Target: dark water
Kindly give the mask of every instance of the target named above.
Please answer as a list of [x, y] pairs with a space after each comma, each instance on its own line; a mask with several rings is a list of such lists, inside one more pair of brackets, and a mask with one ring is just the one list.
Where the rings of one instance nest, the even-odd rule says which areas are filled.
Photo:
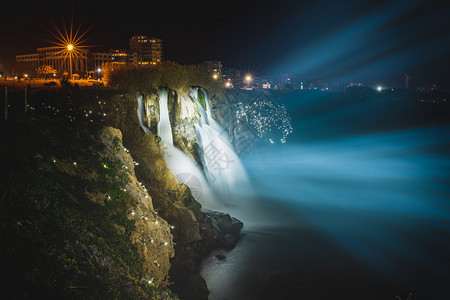
[[[257, 195], [254, 199], [236, 199], [229, 212], [245, 222], [244, 236], [233, 251], [217, 251], [226, 255], [225, 261], [219, 261], [212, 255], [203, 262], [202, 272], [211, 291], [210, 299], [393, 299], [398, 296], [405, 300], [410, 292], [413, 299], [450, 299], [450, 242], [450, 128], [442, 118], [433, 118], [436, 107], [416, 107], [415, 104], [392, 107], [390, 103], [348, 103], [326, 98], [300, 98], [285, 98], [293, 123], [295, 135], [285, 144], [266, 145], [245, 154], [242, 159], [254, 184]], [[446, 106], [438, 108], [441, 112]]]

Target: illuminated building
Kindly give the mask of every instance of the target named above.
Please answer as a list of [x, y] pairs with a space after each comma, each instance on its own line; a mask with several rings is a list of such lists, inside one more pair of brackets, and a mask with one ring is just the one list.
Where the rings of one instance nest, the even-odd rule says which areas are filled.
[[209, 73], [218, 74], [220, 77], [222, 74], [222, 63], [219, 61], [205, 61], [199, 65], [207, 69]]
[[163, 61], [162, 54], [163, 54], [162, 47], [162, 40], [157, 38], [150, 38], [144, 35], [137, 35], [132, 37], [129, 41], [129, 48], [131, 52], [135, 52], [136, 56], [137, 64], [140, 65], [157, 64]]
[[[133, 36], [130, 40], [130, 50], [114, 49], [110, 49], [109, 52], [91, 52], [87, 49], [80, 48], [76, 50], [76, 55], [73, 55], [71, 60], [67, 52], [56, 46], [48, 47], [38, 48], [36, 53], [20, 55], [16, 55], [16, 63], [19, 65], [20, 73], [25, 72], [29, 74], [36, 75], [36, 70], [41, 66], [50, 66], [55, 70], [58, 77], [63, 76], [67, 76], [72, 68], [72, 74], [77, 74], [80, 76], [86, 76], [88, 75], [97, 77], [104, 64], [111, 63], [115, 65], [130, 64], [141, 65], [156, 64], [162, 62], [162, 40], [155, 38], [149, 38], [140, 34], [139, 36]], [[72, 67], [69, 66], [71, 61]], [[73, 50], [66, 48], [70, 51]]]
[[[36, 70], [39, 66], [47, 65], [56, 70], [58, 76], [67, 75], [70, 68], [70, 60], [68, 56], [57, 47], [45, 47], [43, 48], [38, 48], [37, 53], [21, 55], [16, 55], [16, 62], [21, 64], [23, 70], [27, 70], [28, 73], [35, 74]], [[105, 63], [109, 63], [113, 61], [113, 54], [115, 50], [111, 50], [108, 52], [90, 52], [86, 49], [79, 49], [76, 56], [72, 57], [72, 72], [81, 76], [89, 74], [93, 76]]]
[[25, 69], [34, 70], [38, 68], [39, 64], [39, 55], [36, 53], [33, 54], [19, 55], [16, 56], [16, 62], [22, 64]]
[[88, 53], [88, 68], [89, 72], [95, 71], [99, 68], [101, 68], [103, 64], [108, 63], [112, 61], [111, 53], [109, 52], [91, 52], [93, 53]]
[[133, 52], [122, 49], [110, 49], [111, 60], [112, 60], [113, 65], [137, 64], [137, 56], [136, 52]]
[[[70, 59], [66, 54], [62, 52], [60, 47], [44, 47], [37, 49], [37, 53], [32, 54], [18, 55], [16, 57], [16, 62], [23, 64], [27, 68], [34, 72], [39, 66], [47, 65], [52, 67], [56, 70], [59, 75], [67, 75], [69, 71], [70, 67]], [[88, 50], [80, 49], [77, 55], [72, 58], [72, 69], [73, 74], [86, 75], [87, 71], [88, 61]]]

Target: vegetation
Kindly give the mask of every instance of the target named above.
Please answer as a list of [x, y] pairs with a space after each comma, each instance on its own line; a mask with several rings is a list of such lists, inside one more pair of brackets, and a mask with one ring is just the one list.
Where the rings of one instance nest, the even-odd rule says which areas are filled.
[[219, 95], [224, 93], [224, 82], [220, 79], [213, 79], [210, 73], [204, 68], [194, 65], [181, 65], [171, 61], [156, 65], [151, 65], [144, 67], [140, 67], [132, 65], [116, 66], [106, 66], [104, 72], [104, 78], [108, 83], [108, 85], [128, 91], [133, 94], [140, 92], [148, 94], [155, 93], [159, 87], [168, 87], [178, 92], [188, 92], [189, 88], [193, 86], [200, 86], [208, 90], [209, 93]]
[[[119, 298], [128, 299], [151, 298], [155, 299], [168, 292], [140, 280], [144, 275], [142, 261], [129, 239], [135, 223], [127, 217], [128, 211], [134, 200], [123, 190], [129, 178], [120, 175], [121, 165], [118, 161], [106, 160], [101, 154], [105, 149], [99, 138], [99, 126], [86, 126], [81, 123], [51, 119], [34, 115], [33, 120], [6, 123], [0, 130], [1, 145], [0, 156], [2, 167], [0, 175], [0, 215], [1, 219], [0, 236], [2, 265], [1, 298]], [[119, 145], [119, 141], [112, 141], [114, 147]], [[91, 195], [96, 195], [97, 201], [92, 201]]]
[[173, 197], [172, 201], [181, 200], [186, 190], [186, 186], [179, 184], [177, 179], [168, 168], [164, 156], [164, 149], [159, 146], [159, 138], [155, 136], [144, 135], [140, 129], [141, 128], [131, 128], [124, 131], [124, 143], [129, 149], [135, 159], [139, 161], [139, 165], [135, 167], [136, 171], [141, 175], [140, 177], [150, 189], [152, 197], [157, 194], [165, 194], [169, 191], [172, 191], [171, 196]]
[[38, 74], [48, 78], [50, 77], [50, 74], [56, 74], [57, 72], [56, 68], [55, 70], [51, 65], [40, 65], [36, 70]]
[[[7, 279], [0, 284], [0, 295], [4, 298], [50, 297], [73, 298], [153, 298], [175, 296], [163, 288], [146, 283], [141, 280], [145, 276], [141, 259], [129, 239], [136, 225], [128, 217], [129, 210], [135, 203], [123, 190], [128, 178], [121, 175], [121, 165], [113, 160], [102, 159], [99, 153], [104, 152], [104, 145], [99, 140], [99, 133], [105, 125], [120, 129], [123, 134], [123, 146], [120, 139], [113, 139], [111, 150], [117, 152], [124, 146], [129, 149], [134, 159], [139, 163], [135, 168], [139, 181], [147, 187], [154, 206], [160, 216], [175, 225], [172, 233], [176, 239], [187, 231], [195, 233], [195, 224], [188, 206], [199, 219], [201, 206], [192, 196], [185, 185], [180, 184], [167, 167], [159, 137], [145, 135], [141, 129], [136, 115], [137, 103], [135, 97], [136, 93], [153, 94], [160, 87], [165, 86], [179, 92], [188, 92], [190, 86], [202, 86], [215, 93], [223, 91], [221, 82], [215, 80], [203, 69], [196, 66], [183, 66], [169, 62], [161, 65], [138, 68], [130, 66], [113, 69], [106, 71], [111, 88], [82, 88], [68, 85], [58, 89], [43, 91], [30, 91], [27, 119], [23, 118], [23, 109], [12, 102], [10, 121], [0, 128], [0, 157], [3, 168], [0, 174], [0, 216], [3, 220], [0, 229], [0, 243], [5, 246], [1, 251], [0, 256], [4, 261], [1, 275]], [[179, 257], [181, 264], [185, 258]]]

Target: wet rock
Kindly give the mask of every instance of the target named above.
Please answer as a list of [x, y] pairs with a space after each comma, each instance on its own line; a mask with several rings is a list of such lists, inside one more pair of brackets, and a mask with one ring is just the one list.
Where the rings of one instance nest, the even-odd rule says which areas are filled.
[[234, 236], [230, 234], [226, 234], [222, 239], [221, 245], [224, 249], [229, 250], [233, 249], [236, 246], [238, 239]]
[[226, 257], [225, 256], [225, 255], [220, 253], [220, 254], [215, 255], [215, 258], [219, 260], [220, 261], [224, 261]]
[[200, 230], [202, 237], [202, 252], [205, 254], [216, 248], [223, 248], [229, 250], [233, 249], [238, 241], [243, 224], [242, 222], [235, 218], [234, 218], [227, 214], [213, 211], [204, 211], [203, 216], [200, 221]]
[[241, 221], [233, 217], [232, 217], [228, 214], [212, 211], [206, 211], [205, 214], [207, 216], [211, 219], [213, 225], [215, 225], [220, 231], [223, 235], [231, 234], [237, 238], [239, 237], [243, 224]]

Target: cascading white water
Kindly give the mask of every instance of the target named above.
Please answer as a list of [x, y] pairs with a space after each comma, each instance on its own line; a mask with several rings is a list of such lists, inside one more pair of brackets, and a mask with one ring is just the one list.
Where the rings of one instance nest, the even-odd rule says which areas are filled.
[[[191, 89], [190, 96], [197, 104], [199, 112], [202, 117], [195, 126], [201, 151], [201, 158], [204, 168], [205, 173], [209, 183], [223, 196], [227, 196], [227, 198], [238, 191], [241, 192], [248, 190], [250, 186], [246, 172], [238, 156], [235, 152], [228, 139], [228, 135], [212, 116], [208, 97], [204, 91], [196, 88], [197, 89]], [[198, 98], [200, 92], [204, 98], [206, 107], [206, 113]]]
[[217, 209], [218, 205], [217, 198], [211, 190], [207, 181], [203, 173], [193, 160], [188, 157], [184, 152], [173, 146], [173, 140], [168, 108], [167, 89], [160, 89], [159, 93], [160, 119], [157, 128], [157, 132], [165, 149], [165, 156], [168, 168], [172, 171], [179, 181], [187, 185], [190, 189], [195, 199], [201, 203], [204, 208], [211, 209]]
[[[189, 186], [195, 199], [200, 202], [205, 209], [218, 210], [223, 210], [223, 204], [216, 199], [227, 197], [229, 202], [230, 195], [237, 191], [242, 192], [250, 186], [246, 173], [241, 163], [239, 158], [228, 141], [228, 137], [225, 131], [213, 118], [208, 98], [205, 92], [200, 89], [191, 89], [190, 96], [197, 105], [200, 118], [195, 126], [200, 150], [200, 157], [204, 167], [202, 171], [196, 163], [182, 151], [173, 146], [173, 139], [168, 108], [168, 94], [166, 89], [159, 89], [159, 95], [160, 119], [157, 126], [157, 132], [165, 149], [165, 156], [168, 168], [172, 171], [179, 181]], [[137, 94], [138, 107], [137, 111], [140, 125], [146, 134], [151, 134], [150, 130], [145, 124], [143, 119], [144, 113], [143, 95]], [[200, 91], [205, 100], [206, 107], [206, 111], [200, 103], [197, 96]], [[214, 187], [214, 193], [211, 189], [210, 186]]]
[[169, 117], [168, 102], [168, 93], [166, 89], [159, 89], [159, 101], [160, 115], [160, 119], [157, 126], [157, 131], [158, 135], [164, 143], [165, 145], [169, 145], [173, 146], [173, 139], [171, 126]]

